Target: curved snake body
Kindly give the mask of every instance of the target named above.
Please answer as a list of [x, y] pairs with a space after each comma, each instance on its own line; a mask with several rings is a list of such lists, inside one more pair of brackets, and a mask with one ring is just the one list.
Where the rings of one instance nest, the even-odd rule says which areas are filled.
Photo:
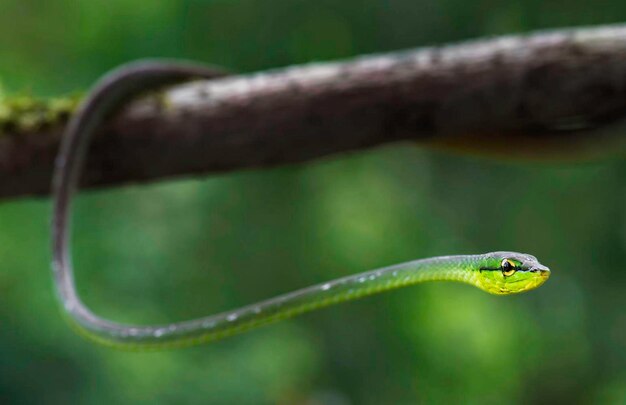
[[53, 272], [58, 294], [68, 316], [79, 332], [102, 344], [127, 349], [155, 349], [181, 347], [213, 341], [313, 310], [389, 290], [428, 281], [455, 281], [470, 284], [493, 294], [512, 294], [534, 289], [546, 281], [550, 273], [548, 268], [540, 264], [534, 256], [512, 252], [496, 252], [484, 254], [435, 257], [400, 264], [338, 279], [299, 290], [238, 309], [198, 319], [163, 325], [130, 325], [117, 323], [97, 316], [82, 303], [75, 288], [69, 245], [71, 202], [76, 190], [88, 143], [101, 123], [127, 100], [140, 93], [165, 85], [196, 78], [211, 78], [223, 76], [223, 72], [196, 64], [168, 61], [146, 61], [124, 65], [105, 76], [95, 87], [68, 124], [56, 163], [53, 188], [54, 204], [52, 227]]

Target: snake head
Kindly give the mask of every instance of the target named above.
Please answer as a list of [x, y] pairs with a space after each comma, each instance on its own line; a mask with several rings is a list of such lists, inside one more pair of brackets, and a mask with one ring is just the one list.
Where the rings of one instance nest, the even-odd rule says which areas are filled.
[[539, 262], [536, 257], [531, 255], [513, 252], [493, 252], [484, 255], [480, 262], [475, 281], [477, 286], [487, 292], [499, 295], [518, 293], [534, 289], [542, 285], [550, 276], [550, 269]]

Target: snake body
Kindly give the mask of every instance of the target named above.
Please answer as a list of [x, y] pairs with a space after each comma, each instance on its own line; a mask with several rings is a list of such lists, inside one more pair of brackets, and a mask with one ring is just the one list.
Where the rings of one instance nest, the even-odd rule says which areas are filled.
[[76, 190], [89, 142], [97, 128], [126, 101], [139, 94], [161, 86], [198, 78], [215, 78], [226, 74], [221, 71], [193, 63], [169, 61], [141, 61], [125, 65], [104, 76], [96, 85], [67, 125], [56, 162], [53, 184], [54, 202], [52, 228], [53, 273], [57, 292], [66, 314], [80, 333], [101, 344], [124, 349], [159, 349], [189, 346], [213, 341], [320, 308], [401, 287], [429, 281], [455, 281], [470, 284], [492, 294], [513, 294], [533, 289], [543, 284], [550, 275], [550, 270], [538, 262], [534, 256], [513, 252], [495, 252], [477, 255], [442, 256], [408, 262], [338, 279], [306, 288], [234, 310], [198, 319], [163, 325], [134, 325], [117, 323], [97, 316], [83, 304], [76, 290], [69, 246], [71, 202]]

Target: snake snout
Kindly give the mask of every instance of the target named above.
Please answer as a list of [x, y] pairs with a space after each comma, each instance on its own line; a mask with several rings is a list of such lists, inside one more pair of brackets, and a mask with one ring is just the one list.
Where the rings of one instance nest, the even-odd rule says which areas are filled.
[[530, 270], [531, 272], [538, 273], [543, 277], [547, 279], [549, 277], [550, 273], [550, 269], [547, 267], [540, 264], [535, 264], [537, 265], [532, 266]]

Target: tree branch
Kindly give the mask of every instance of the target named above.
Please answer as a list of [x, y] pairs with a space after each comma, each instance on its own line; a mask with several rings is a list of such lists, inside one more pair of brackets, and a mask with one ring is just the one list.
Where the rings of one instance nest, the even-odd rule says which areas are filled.
[[[311, 64], [257, 74], [184, 84], [134, 102], [109, 122], [98, 135], [91, 148], [83, 180], [83, 187], [120, 185], [125, 183], [151, 181], [176, 176], [265, 167], [305, 161], [340, 152], [346, 152], [402, 140], [449, 143], [459, 138], [465, 142], [509, 143], [512, 136], [521, 141], [520, 148], [537, 140], [552, 141], [567, 152], [582, 139], [593, 145], [616, 122], [626, 119], [626, 25], [587, 29], [544, 32], [526, 36], [511, 36], [449, 46], [362, 57], [344, 62]], [[0, 138], [0, 198], [48, 193], [53, 163], [62, 131], [62, 123], [52, 128], [25, 133], [15, 131]], [[625, 140], [626, 132], [613, 136]]]

